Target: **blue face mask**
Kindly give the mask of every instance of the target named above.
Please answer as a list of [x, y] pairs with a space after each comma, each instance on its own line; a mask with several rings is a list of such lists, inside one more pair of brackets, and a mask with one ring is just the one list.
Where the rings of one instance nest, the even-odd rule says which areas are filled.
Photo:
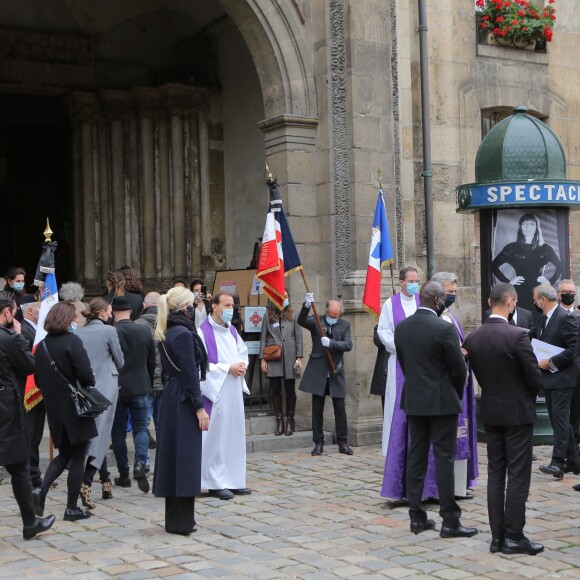
[[412, 295], [416, 295], [419, 291], [419, 283], [417, 282], [411, 282], [407, 284], [406, 289], [408, 293]]
[[286, 298], [285, 297], [283, 304], [283, 308], [287, 308], [289, 305], [289, 300]]
[[193, 319], [195, 314], [195, 308], [192, 304], [185, 309], [186, 316], [191, 319]]
[[337, 323], [338, 319], [336, 318], [332, 318], [327, 315], [326, 317], [326, 321], [329, 326], [332, 326]]
[[448, 294], [447, 293], [445, 303], [445, 307], [448, 308], [454, 303], [456, 299], [456, 295]]
[[195, 301], [198, 298], [199, 294], [199, 292], [195, 292], [193, 293], [194, 299]]
[[225, 323], [230, 323], [233, 317], [234, 309], [232, 308], [228, 309], [223, 309], [223, 310], [220, 316]]
[[77, 331], [78, 327], [78, 323], [76, 322], [72, 322], [70, 328], [71, 332], [75, 333]]
[[13, 285], [13, 289], [18, 292], [22, 291], [23, 290], [25, 285], [24, 282], [14, 282]]

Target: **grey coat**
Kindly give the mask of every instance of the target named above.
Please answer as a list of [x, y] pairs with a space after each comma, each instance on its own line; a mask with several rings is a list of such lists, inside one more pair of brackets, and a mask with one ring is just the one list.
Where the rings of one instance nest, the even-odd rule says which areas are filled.
[[263, 351], [265, 346], [276, 345], [282, 344], [283, 348], [283, 352], [282, 359], [275, 361], [268, 361], [268, 369], [267, 378], [280, 377], [287, 379], [296, 379], [300, 377], [294, 371], [296, 359], [303, 357], [303, 348], [302, 329], [298, 324], [295, 316], [292, 320], [278, 319], [271, 323], [267, 314], [263, 321], [260, 345], [259, 358], [263, 359]]
[[91, 464], [95, 467], [100, 468], [108, 449], [119, 391], [118, 382], [119, 370], [124, 366], [124, 357], [121, 349], [117, 332], [113, 326], [105, 325], [102, 321], [97, 319], [89, 322], [82, 328], [77, 331], [77, 335], [81, 340], [90, 360], [95, 377], [95, 385], [113, 404], [95, 419], [98, 435], [90, 441], [88, 454], [91, 458]]
[[[309, 309], [303, 306], [297, 320], [299, 325], [310, 331], [312, 340], [312, 351], [299, 388], [302, 391], [318, 395], [324, 397], [326, 386], [326, 380], [330, 370], [327, 356], [321, 342], [321, 336], [313, 316], [308, 316]], [[329, 348], [337, 373], [330, 376], [330, 397], [345, 398], [346, 394], [346, 387], [344, 365], [344, 353], [352, 350], [352, 344], [349, 321], [339, 318], [331, 331], [323, 317], [321, 321], [324, 335], [332, 339]]]

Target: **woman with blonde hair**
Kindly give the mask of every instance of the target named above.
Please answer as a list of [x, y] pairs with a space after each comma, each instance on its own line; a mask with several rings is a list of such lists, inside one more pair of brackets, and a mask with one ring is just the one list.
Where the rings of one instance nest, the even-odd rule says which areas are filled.
[[182, 287], [175, 287], [159, 298], [157, 324], [155, 336], [158, 342], [164, 382], [164, 393], [161, 409], [160, 429], [157, 443], [156, 460], [153, 483], [153, 495], [165, 498], [165, 528], [168, 533], [188, 535], [196, 530], [194, 513], [195, 497], [201, 490], [201, 468], [202, 432], [209, 428], [209, 418], [204, 408], [200, 387], [196, 351], [196, 331], [192, 319], [194, 315], [194, 298], [192, 292]]
[[85, 469], [81, 491], [81, 499], [84, 506], [91, 509], [96, 507], [91, 497], [91, 486], [97, 470], [99, 471], [102, 487], [102, 499], [112, 499], [112, 487], [106, 458], [115, 412], [119, 392], [118, 381], [119, 372], [124, 364], [124, 357], [121, 348], [116, 328], [108, 324], [112, 314], [111, 305], [103, 298], [94, 298], [89, 304], [88, 308], [82, 312], [88, 323], [77, 334], [81, 340], [89, 358], [96, 380], [96, 387], [111, 401], [112, 405], [95, 419], [98, 435], [90, 441], [88, 452], [88, 459]]

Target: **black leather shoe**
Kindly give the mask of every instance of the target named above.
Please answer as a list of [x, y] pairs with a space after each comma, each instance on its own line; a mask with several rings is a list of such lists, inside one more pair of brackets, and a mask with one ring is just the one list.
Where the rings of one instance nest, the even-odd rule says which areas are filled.
[[490, 552], [493, 553], [497, 553], [501, 551], [503, 543], [503, 539], [499, 538], [494, 538], [491, 543], [490, 546]]
[[146, 476], [146, 466], [141, 462], [139, 461], [135, 463], [133, 472], [133, 476], [137, 481], [139, 489], [144, 493], [148, 493], [150, 488], [148, 480]]
[[83, 510], [79, 506], [74, 508], [66, 508], [64, 515], [64, 521], [76, 521], [89, 518], [92, 515], [91, 512]]
[[45, 502], [46, 496], [47, 495], [43, 494], [41, 487], [33, 490], [32, 495], [34, 512], [37, 517], [42, 517], [44, 512]]
[[208, 490], [210, 496], [219, 498], [221, 500], [229, 500], [233, 499], [234, 495], [235, 494], [231, 491], [227, 489], [222, 489], [220, 490]]
[[312, 456], [318, 456], [323, 454], [323, 444], [320, 444], [316, 443], [311, 453]]
[[418, 534], [424, 531], [431, 530], [435, 530], [435, 521], [428, 518], [425, 522], [417, 521], [411, 521], [410, 526], [410, 531], [415, 534]]
[[577, 484], [573, 486], [573, 488], [575, 491], [579, 491], [580, 493], [580, 484]]
[[580, 464], [574, 463], [566, 462], [563, 471], [565, 473], [571, 473], [575, 475], [579, 475], [580, 473]]
[[471, 500], [474, 498], [473, 494], [469, 493], [467, 493], [463, 496], [455, 496], [455, 499], [456, 501]]
[[242, 488], [240, 489], [232, 489], [228, 491], [230, 491], [235, 495], [250, 495], [252, 494], [252, 490], [248, 488]]
[[563, 479], [564, 473], [562, 469], [556, 465], [550, 464], [548, 465], [540, 465], [539, 468], [540, 471], [545, 474], [550, 475], [557, 479]]
[[116, 486], [128, 488], [132, 485], [130, 477], [126, 474], [114, 478], [114, 483]]
[[348, 455], [353, 455], [353, 450], [345, 443], [339, 443], [338, 445], [340, 453]]
[[55, 515], [51, 515], [44, 518], [36, 518], [36, 522], [31, 525], [23, 527], [23, 538], [27, 540], [34, 538], [37, 534], [41, 533], [50, 529], [54, 523], [56, 518]]
[[518, 541], [511, 540], [505, 537], [501, 551], [504, 554], [519, 554], [536, 555], [544, 551], [544, 546], [541, 544], [531, 542], [528, 538], [524, 537]]
[[468, 527], [467, 528], [460, 524], [454, 527], [443, 525], [440, 532], [440, 537], [445, 538], [468, 537], [472, 537], [478, 534], [478, 530], [476, 528]]

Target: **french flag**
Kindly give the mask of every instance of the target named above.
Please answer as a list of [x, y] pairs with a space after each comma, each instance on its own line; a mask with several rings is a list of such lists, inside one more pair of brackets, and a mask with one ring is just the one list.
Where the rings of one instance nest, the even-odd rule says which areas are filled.
[[373, 315], [378, 319], [381, 309], [381, 289], [382, 267], [393, 262], [393, 252], [390, 237], [385, 206], [383, 189], [381, 188], [378, 194], [378, 199], [372, 229], [372, 234], [364, 293], [363, 296], [363, 308]]

